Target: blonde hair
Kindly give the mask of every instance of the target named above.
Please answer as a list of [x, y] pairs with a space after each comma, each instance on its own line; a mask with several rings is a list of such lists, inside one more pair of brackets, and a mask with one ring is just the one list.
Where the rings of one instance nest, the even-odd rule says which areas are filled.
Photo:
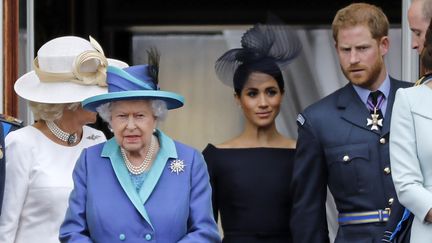
[[34, 115], [35, 120], [53, 121], [61, 118], [63, 114], [63, 110], [66, 108], [70, 110], [76, 110], [80, 105], [80, 103], [53, 104], [43, 103], [42, 103], [30, 101], [29, 104], [32, 111]]
[[357, 26], [360, 25], [364, 25], [368, 27], [373, 39], [379, 40], [383, 37], [388, 35], [389, 26], [389, 22], [386, 16], [380, 8], [374, 5], [369, 4], [365, 3], [355, 3], [349, 5], [346, 7], [339, 10], [334, 18], [332, 23], [333, 37], [336, 43], [339, 30], [344, 28]]

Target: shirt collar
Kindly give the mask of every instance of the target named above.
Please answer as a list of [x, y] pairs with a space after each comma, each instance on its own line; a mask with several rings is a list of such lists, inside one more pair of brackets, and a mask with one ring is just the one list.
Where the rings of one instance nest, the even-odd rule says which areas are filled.
[[[356, 85], [353, 85], [353, 87], [360, 98], [364, 104], [367, 104], [367, 102], [369, 95], [371, 92], [370, 90]], [[390, 89], [390, 79], [387, 73], [385, 80], [384, 81], [378, 89], [379, 90], [383, 93], [385, 98], [387, 99], [388, 95], [389, 97]]]

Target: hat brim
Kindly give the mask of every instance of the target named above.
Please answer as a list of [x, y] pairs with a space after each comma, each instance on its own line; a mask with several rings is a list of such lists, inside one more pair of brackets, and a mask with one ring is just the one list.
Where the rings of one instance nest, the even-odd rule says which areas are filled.
[[[22, 76], [15, 82], [14, 89], [19, 96], [27, 100], [41, 103], [58, 104], [82, 102], [83, 100], [93, 96], [107, 93], [107, 87], [101, 87], [94, 85], [82, 85], [71, 82], [53, 82], [51, 83], [41, 82], [35, 72], [36, 71], [30, 71]], [[108, 58], [109, 65], [117, 66], [121, 68], [127, 67], [127, 64], [119, 60]]]
[[161, 100], [165, 101], [168, 109], [175, 109], [183, 106], [184, 102], [184, 97], [175, 93], [166, 91], [154, 90], [136, 90], [132, 91], [127, 91], [115, 92], [104, 94], [99, 95], [85, 99], [82, 103], [83, 107], [88, 110], [92, 111], [96, 111], [96, 108], [103, 104], [110, 102], [120, 101], [127, 100]]

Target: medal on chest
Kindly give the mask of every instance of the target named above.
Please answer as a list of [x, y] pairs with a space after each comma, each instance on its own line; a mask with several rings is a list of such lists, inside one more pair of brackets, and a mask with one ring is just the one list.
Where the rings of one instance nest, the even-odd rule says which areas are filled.
[[381, 128], [383, 124], [382, 125], [383, 120], [384, 119], [380, 118], [380, 114], [376, 112], [378, 111], [377, 110], [375, 106], [373, 114], [372, 112], [370, 118], [367, 118], [367, 126], [371, 126], [371, 130], [375, 130], [378, 131], [380, 126]]

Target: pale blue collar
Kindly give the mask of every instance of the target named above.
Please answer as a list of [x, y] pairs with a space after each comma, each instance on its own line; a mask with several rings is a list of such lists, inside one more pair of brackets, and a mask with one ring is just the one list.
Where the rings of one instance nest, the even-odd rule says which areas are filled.
[[[365, 105], [367, 104], [367, 102], [369, 95], [371, 92], [371, 90], [355, 85], [353, 85], [353, 87], [360, 98]], [[379, 90], [384, 94], [385, 99], [389, 99], [388, 98], [390, 91], [390, 86], [391, 82], [389, 77], [387, 73], [385, 80], [384, 81], [378, 89]]]
[[[161, 155], [171, 158], [178, 158], [177, 152], [174, 141], [168, 136], [161, 131], [157, 129], [156, 133], [160, 146], [158, 153], [157, 158]], [[114, 137], [113, 137], [106, 142], [103, 148], [101, 155], [103, 157], [111, 157], [112, 153], [116, 153], [118, 154], [116, 155], [121, 157], [120, 148], [117, 142]]]

